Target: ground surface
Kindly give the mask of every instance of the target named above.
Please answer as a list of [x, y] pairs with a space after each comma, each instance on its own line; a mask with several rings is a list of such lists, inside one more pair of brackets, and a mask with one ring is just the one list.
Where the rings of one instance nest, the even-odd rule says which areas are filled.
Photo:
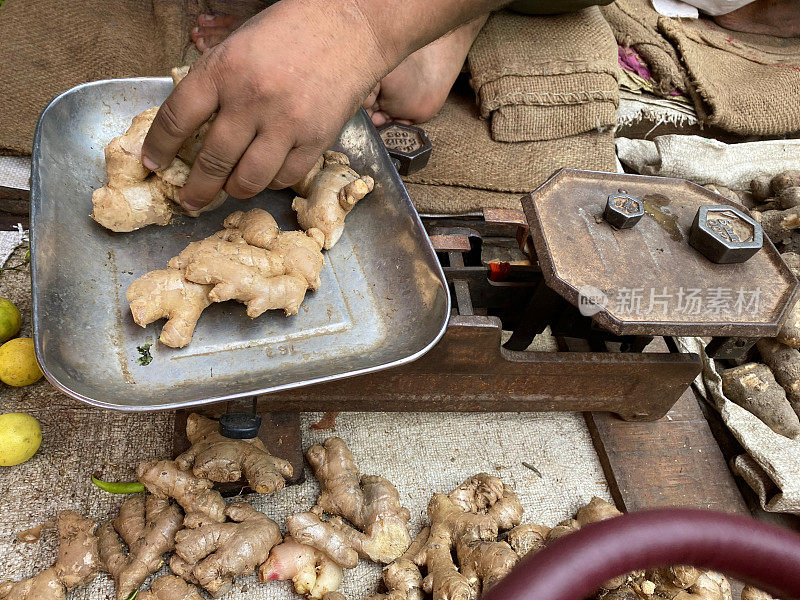
[[[578, 414], [511, 414], [341, 413], [337, 419], [335, 431], [317, 431], [309, 427], [321, 418], [321, 413], [305, 413], [302, 418], [304, 447], [335, 434], [347, 440], [363, 473], [382, 474], [395, 483], [412, 515], [412, 532], [418, 531], [431, 493], [450, 490], [469, 475], [484, 470], [515, 486], [526, 510], [526, 519], [551, 525], [566, 517], [594, 495], [610, 500], [608, 488], [583, 417]], [[0, 580], [28, 576], [50, 564], [56, 551], [54, 534], [46, 532], [38, 543], [24, 544], [15, 541], [16, 533], [53, 518], [59, 510], [71, 508], [100, 520], [114, 514], [122, 499], [99, 490], [90, 483], [89, 476], [96, 471], [108, 480], [131, 480], [137, 462], [171, 454], [173, 413], [130, 414], [99, 410], [64, 396], [43, 380], [26, 388], [0, 387], [0, 412], [28, 412], [42, 423], [44, 439], [40, 452], [26, 464], [0, 469]], [[282, 524], [287, 515], [311, 507], [319, 489], [309, 473], [306, 482], [269, 497], [249, 497], [250, 502]], [[0, 295], [14, 301], [23, 312], [23, 335], [30, 335], [30, 281], [26, 270], [0, 272]], [[228, 597], [234, 600], [295, 597], [286, 583], [258, 584], [254, 578], [243, 578]], [[357, 569], [347, 572], [342, 589], [348, 598], [355, 600], [374, 589], [379, 579], [380, 568], [362, 561]], [[73, 599], [112, 598], [110, 582], [103, 575], [92, 585], [71, 595]], [[7, 264], [17, 264], [25, 252], [19, 249]], [[523, 461], [535, 466], [542, 476], [522, 465]]]

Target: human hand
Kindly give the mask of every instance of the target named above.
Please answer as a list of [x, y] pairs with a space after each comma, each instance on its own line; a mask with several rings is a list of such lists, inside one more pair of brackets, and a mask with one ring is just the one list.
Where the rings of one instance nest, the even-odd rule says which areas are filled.
[[356, 0], [320, 3], [307, 0], [282, 0], [256, 15], [222, 43], [205, 53], [162, 105], [145, 140], [141, 161], [152, 170], [168, 166], [183, 141], [213, 114], [218, 112], [184, 187], [179, 192], [180, 203], [189, 211], [205, 207], [222, 187], [234, 197], [249, 198], [266, 188], [279, 189], [294, 184], [309, 171], [320, 154], [334, 142], [338, 133], [393, 64], [394, 58], [389, 58]]

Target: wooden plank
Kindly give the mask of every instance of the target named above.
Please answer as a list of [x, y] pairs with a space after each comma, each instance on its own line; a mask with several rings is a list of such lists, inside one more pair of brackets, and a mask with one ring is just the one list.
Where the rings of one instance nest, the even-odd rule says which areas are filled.
[[29, 228], [29, 219], [28, 215], [19, 215], [0, 211], [0, 231], [9, 231], [16, 230], [19, 223], [25, 229]]
[[629, 512], [660, 507], [693, 507], [742, 514], [750, 514], [724, 458], [703, 415], [693, 390], [689, 388], [663, 419], [655, 422], [627, 422], [609, 413], [585, 413], [586, 420], [615, 501], [620, 508]]

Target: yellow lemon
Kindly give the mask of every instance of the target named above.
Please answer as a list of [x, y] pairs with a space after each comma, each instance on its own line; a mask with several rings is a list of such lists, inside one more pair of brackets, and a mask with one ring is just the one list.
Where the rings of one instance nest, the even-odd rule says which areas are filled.
[[39, 380], [43, 374], [36, 360], [33, 340], [29, 338], [15, 338], [0, 346], [0, 381], [9, 385], [18, 387], [29, 385]]
[[19, 310], [12, 302], [5, 298], [0, 297], [0, 344], [9, 340], [19, 333], [21, 325], [21, 315]]
[[7, 413], [0, 415], [0, 466], [11, 466], [20, 464], [31, 458], [40, 447], [42, 439], [41, 427], [37, 420], [31, 416], [23, 413]]

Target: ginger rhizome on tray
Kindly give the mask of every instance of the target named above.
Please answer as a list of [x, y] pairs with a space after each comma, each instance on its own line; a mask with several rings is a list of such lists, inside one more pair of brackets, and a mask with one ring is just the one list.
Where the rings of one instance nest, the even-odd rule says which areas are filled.
[[248, 317], [256, 318], [268, 310], [283, 309], [286, 315], [296, 315], [308, 289], [315, 290], [320, 287], [320, 274], [324, 260], [322, 253], [323, 235], [317, 228], [306, 231], [281, 231], [270, 214], [262, 209], [254, 209], [245, 213], [238, 211], [231, 214], [224, 221], [224, 229], [203, 240], [190, 243], [180, 254], [169, 261], [166, 269], [149, 272], [133, 281], [126, 292], [134, 321], [142, 327], [162, 318], [167, 318], [159, 339], [164, 344], [171, 347], [184, 347], [190, 342], [197, 322], [203, 310], [212, 303], [236, 300], [246, 305]]
[[[271, 456], [259, 440], [233, 440], [216, 434], [216, 421], [193, 413], [187, 421], [187, 435], [192, 447], [174, 460], [153, 460], [139, 464], [136, 475], [147, 491], [124, 499], [117, 515], [95, 529], [95, 521], [66, 510], [58, 516], [59, 554], [53, 566], [26, 580], [0, 583], [0, 600], [65, 600], [67, 592], [94, 580], [100, 570], [110, 574], [115, 583], [115, 599], [164, 600], [196, 600], [223, 597], [240, 578], [257, 574], [262, 586], [277, 580], [292, 580], [295, 592], [311, 600], [347, 600], [338, 589], [347, 572], [363, 559], [384, 565], [379, 591], [363, 600], [476, 600], [499, 581], [525, 556], [540, 551], [553, 541], [597, 521], [614, 518], [622, 513], [605, 501], [595, 497], [573, 516], [552, 527], [522, 521], [523, 507], [513, 488], [485, 472], [472, 476], [448, 493], [434, 493], [427, 507], [428, 521], [413, 538], [408, 529], [409, 515], [394, 484], [379, 475], [362, 475], [344, 440], [335, 437], [310, 447], [306, 456], [321, 489], [314, 507], [286, 518], [284, 537], [280, 526], [240, 496], [228, 503], [212, 484], [243, 479], [258, 493], [278, 493], [293, 470], [287, 462]], [[730, 585], [722, 575], [689, 566], [673, 566], [625, 574], [606, 582], [593, 596], [598, 600], [732, 600]], [[767, 594], [747, 587], [742, 600], [772, 600]], [[171, 574], [154, 575], [168, 565]]]
[[361, 176], [351, 168], [348, 157], [344, 154], [333, 151], [327, 151], [317, 161], [311, 171], [291, 188], [299, 195], [293, 200], [292, 207], [297, 213], [298, 222], [305, 231], [315, 227], [324, 234], [324, 249], [331, 249], [340, 238], [344, 230], [345, 217], [363, 197], [374, 189], [374, 180], [368, 176]]
[[374, 186], [371, 177], [361, 177], [347, 166], [347, 156], [328, 151], [298, 189], [308, 194], [308, 199], [297, 197], [294, 202], [304, 207], [297, 215], [306, 231], [281, 231], [273, 217], [263, 209], [232, 212], [224, 221], [224, 229], [203, 240], [191, 243], [163, 269], [149, 272], [133, 281], [126, 292], [134, 321], [142, 327], [163, 318], [167, 319], [159, 338], [160, 342], [175, 349], [189, 345], [200, 314], [213, 303], [235, 300], [246, 305], [247, 315], [254, 319], [268, 310], [282, 309], [287, 316], [297, 314], [308, 290], [316, 290], [321, 286], [320, 275], [324, 262], [322, 249], [331, 247], [341, 237], [346, 213]]
[[[169, 223], [174, 213], [180, 211], [176, 192], [186, 183], [192, 166], [200, 150], [213, 118], [206, 122], [186, 140], [169, 166], [154, 173], [145, 167], [141, 161], [142, 145], [159, 108], [153, 107], [134, 117], [128, 130], [111, 141], [105, 149], [107, 183], [94, 191], [92, 196], [93, 210], [91, 217], [105, 228], [117, 232], [130, 232], [152, 224], [163, 226]], [[220, 206], [228, 196], [221, 190], [208, 206], [199, 211], [186, 213], [193, 216]], [[189, 68], [173, 68], [172, 72], [173, 82], [177, 85], [187, 72]]]

